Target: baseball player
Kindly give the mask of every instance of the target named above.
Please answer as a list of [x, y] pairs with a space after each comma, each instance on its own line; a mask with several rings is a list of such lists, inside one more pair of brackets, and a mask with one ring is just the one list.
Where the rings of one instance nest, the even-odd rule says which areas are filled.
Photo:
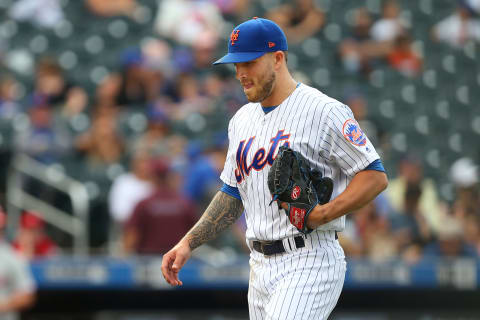
[[[349, 107], [317, 90], [294, 80], [287, 69], [287, 41], [283, 31], [273, 22], [266, 19], [254, 18], [235, 27], [228, 42], [228, 54], [213, 64], [233, 63], [240, 83], [249, 102], [234, 115], [229, 124], [229, 149], [221, 178], [224, 184], [198, 222], [174, 248], [163, 256], [162, 271], [167, 282], [174, 286], [183, 285], [177, 274], [195, 248], [212, 239], [234, 223], [244, 210], [247, 224], [246, 237], [250, 250], [250, 275], [248, 297], [250, 319], [327, 319], [336, 304], [343, 286], [346, 268], [344, 253], [337, 239], [337, 233], [344, 229], [346, 214], [367, 204], [387, 187], [387, 178], [377, 152], [354, 118]], [[289, 204], [281, 201], [278, 205], [271, 205], [272, 195], [267, 184], [268, 172], [278, 154], [280, 146], [287, 146], [302, 155], [312, 168], [333, 180], [333, 193], [329, 203], [313, 205], [308, 215], [288, 217]], [[297, 222], [305, 222], [307, 232], [301, 232]]]

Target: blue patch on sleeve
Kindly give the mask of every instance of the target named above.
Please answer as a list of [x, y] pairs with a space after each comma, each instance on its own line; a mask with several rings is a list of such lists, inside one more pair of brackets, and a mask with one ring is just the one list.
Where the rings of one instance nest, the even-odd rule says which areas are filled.
[[231, 186], [224, 183], [221, 189], [219, 190], [227, 194], [240, 200], [241, 200], [240, 194], [238, 188], [234, 187]]
[[364, 170], [374, 170], [378, 171], [385, 172], [385, 170], [382, 163], [380, 159], [377, 159], [368, 165]]

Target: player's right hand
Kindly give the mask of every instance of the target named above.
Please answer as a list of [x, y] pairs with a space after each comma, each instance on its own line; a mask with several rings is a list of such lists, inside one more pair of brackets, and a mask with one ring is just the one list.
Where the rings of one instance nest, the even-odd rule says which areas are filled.
[[183, 282], [179, 280], [178, 275], [179, 271], [190, 257], [191, 255], [191, 250], [187, 240], [182, 240], [173, 248], [163, 256], [162, 265], [162, 273], [165, 279], [170, 285], [174, 286], [183, 285]]

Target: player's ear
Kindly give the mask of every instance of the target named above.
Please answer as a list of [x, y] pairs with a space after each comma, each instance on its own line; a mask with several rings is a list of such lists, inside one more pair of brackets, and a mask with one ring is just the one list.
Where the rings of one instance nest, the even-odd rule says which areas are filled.
[[274, 55], [274, 59], [275, 69], [277, 69], [278, 70], [283, 63], [285, 58], [284, 53], [283, 51], [277, 51], [273, 53]]

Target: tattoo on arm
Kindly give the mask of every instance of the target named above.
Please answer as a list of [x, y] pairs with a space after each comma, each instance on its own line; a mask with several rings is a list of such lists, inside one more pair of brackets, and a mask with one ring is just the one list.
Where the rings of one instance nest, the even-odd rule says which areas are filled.
[[189, 245], [192, 250], [209, 241], [215, 238], [223, 231], [234, 223], [239, 218], [243, 211], [243, 206], [242, 201], [227, 194], [221, 191], [219, 191], [215, 196], [206, 210], [200, 219], [190, 231], [188, 232], [187, 237], [189, 241]]

